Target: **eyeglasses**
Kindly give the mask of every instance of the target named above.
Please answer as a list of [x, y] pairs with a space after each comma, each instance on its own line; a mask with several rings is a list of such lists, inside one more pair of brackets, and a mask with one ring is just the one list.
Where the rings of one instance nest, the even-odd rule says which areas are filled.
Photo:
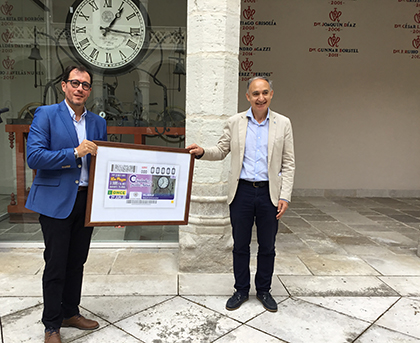
[[81, 83], [83, 91], [84, 90], [87, 91], [91, 89], [91, 84], [87, 82], [81, 82], [77, 80], [65, 80], [65, 82], [69, 82], [70, 83], [72, 87], [77, 89], [80, 85]]

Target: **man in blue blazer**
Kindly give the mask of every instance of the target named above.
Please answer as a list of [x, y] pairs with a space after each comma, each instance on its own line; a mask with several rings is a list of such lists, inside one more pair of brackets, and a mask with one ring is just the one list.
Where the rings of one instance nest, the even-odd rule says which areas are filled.
[[85, 109], [85, 104], [91, 92], [92, 75], [84, 66], [70, 66], [64, 71], [61, 85], [66, 99], [58, 104], [40, 107], [36, 110], [27, 141], [27, 159], [29, 167], [37, 170], [26, 204], [27, 208], [40, 214], [39, 219], [44, 237], [45, 247], [44, 255], [45, 263], [43, 278], [43, 288], [44, 308], [42, 321], [45, 326], [45, 343], [61, 343], [60, 328], [70, 326], [85, 330], [95, 329], [99, 326], [98, 322], [87, 319], [80, 315], [78, 306], [80, 302], [84, 263], [86, 262], [93, 228], [84, 226], [90, 158], [97, 153], [97, 146], [92, 140], [107, 140], [106, 120]]

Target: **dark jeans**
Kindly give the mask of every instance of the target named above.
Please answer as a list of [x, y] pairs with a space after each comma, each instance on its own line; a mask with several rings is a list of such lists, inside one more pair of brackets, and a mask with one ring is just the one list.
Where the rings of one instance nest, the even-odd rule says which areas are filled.
[[234, 244], [233, 251], [233, 265], [235, 280], [235, 289], [242, 294], [248, 294], [250, 287], [250, 270], [249, 266], [250, 258], [250, 246], [254, 221], [257, 227], [258, 254], [257, 259], [257, 272], [255, 278], [255, 283], [257, 292], [268, 292], [271, 287], [272, 275], [274, 270], [275, 250], [275, 241], [278, 228], [278, 220], [276, 219], [277, 207], [273, 205], [270, 199], [268, 183], [265, 187], [256, 188], [251, 184], [239, 182], [237, 192], [233, 201], [230, 205], [230, 216], [231, 220]]
[[44, 309], [42, 319], [45, 327], [60, 328], [64, 318], [69, 318], [79, 313], [78, 305], [80, 304], [84, 263], [87, 259], [93, 228], [84, 226], [87, 195], [87, 191], [79, 191], [73, 210], [69, 217], [65, 219], [57, 219], [41, 215], [39, 219], [44, 237], [45, 246], [46, 246], [44, 253], [45, 267], [43, 277], [43, 287]]

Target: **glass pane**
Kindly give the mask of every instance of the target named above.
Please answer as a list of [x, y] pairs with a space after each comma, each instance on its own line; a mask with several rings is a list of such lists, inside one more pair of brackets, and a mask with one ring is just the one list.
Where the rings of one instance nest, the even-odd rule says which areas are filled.
[[[176, 147], [184, 147], [185, 121], [185, 61], [187, 0], [156, 0], [152, 1], [122, 0], [103, 0], [51, 1], [6, 0], [2, 2], [0, 14], [0, 77], [0, 109], [9, 108], [1, 114], [0, 139], [3, 149], [0, 149], [0, 172], [4, 177], [0, 179], [0, 241], [42, 241], [42, 236], [36, 214], [25, 211], [24, 204], [35, 173], [27, 167], [25, 159], [25, 148], [27, 133], [37, 107], [63, 101], [64, 95], [61, 86], [61, 76], [64, 68], [70, 65], [84, 64], [93, 71], [92, 92], [85, 107], [107, 120], [109, 141]], [[152, 227], [96, 228], [93, 239], [103, 241], [136, 241], [140, 240], [178, 242], [177, 227], [153, 226]]]

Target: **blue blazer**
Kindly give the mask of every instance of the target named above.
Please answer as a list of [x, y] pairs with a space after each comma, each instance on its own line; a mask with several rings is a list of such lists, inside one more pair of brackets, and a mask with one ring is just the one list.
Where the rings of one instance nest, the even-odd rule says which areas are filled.
[[[65, 219], [70, 215], [76, 199], [81, 169], [81, 159], [74, 159], [74, 148], [79, 145], [77, 134], [67, 106], [64, 101], [60, 103], [48, 106], [41, 106], [36, 110], [27, 141], [27, 162], [29, 167], [38, 170], [27, 199], [26, 208], [47, 216], [59, 219]], [[86, 117], [86, 140], [107, 140], [106, 120], [88, 110]], [[88, 159], [88, 168], [90, 164], [90, 153]]]

